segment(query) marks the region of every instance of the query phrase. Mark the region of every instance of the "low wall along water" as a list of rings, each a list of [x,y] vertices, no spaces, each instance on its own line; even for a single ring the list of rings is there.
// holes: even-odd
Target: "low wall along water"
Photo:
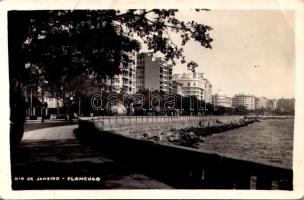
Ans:
[[[292,190],[292,170],[233,158],[224,157],[217,154],[203,151],[198,149],[142,139],[130,134],[132,130],[134,135],[149,131],[157,134],[161,131],[184,128],[194,127],[211,126],[219,123],[230,123],[241,119],[241,116],[225,116],[207,117],[199,116],[191,117],[182,119],[176,118],[162,117],[158,119],[141,118],[138,124],[130,123],[123,123],[115,125],[110,123],[118,120],[114,118],[108,125],[99,120],[85,119],[79,120],[79,135],[84,138],[87,138],[99,148],[115,158],[128,163],[137,169],[142,170],[149,175],[161,179],[168,184],[178,188],[233,189],[275,189]],[[129,120],[132,122],[133,119],[124,118]]]
[[[181,129],[193,127],[202,127],[211,126],[215,125],[219,121],[223,123],[237,122],[244,117],[242,116],[135,116],[117,116],[119,117],[113,116],[115,117],[100,117],[86,118],[82,118],[82,120],[89,120],[94,122],[95,126],[101,130],[114,131],[119,131],[119,133],[124,134],[128,131],[135,133],[150,132],[159,132],[172,129]]]

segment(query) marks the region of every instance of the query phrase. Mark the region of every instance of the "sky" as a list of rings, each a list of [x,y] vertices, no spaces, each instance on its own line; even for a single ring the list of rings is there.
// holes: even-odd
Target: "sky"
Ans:
[[[185,54],[186,58],[196,61],[200,67],[196,68],[198,72],[204,72],[206,77],[213,84],[213,94],[220,90],[229,97],[239,93],[251,94],[258,97],[262,96],[270,98],[294,98],[295,47],[294,36],[294,14],[292,11],[272,10],[212,10],[208,12],[197,12],[185,10],[178,13],[177,17],[185,21],[194,20],[200,23],[211,26],[213,30],[209,32],[214,40],[212,43],[212,49],[207,49],[192,40],[185,48]],[[180,73],[187,72],[186,67],[178,63],[173,69],[173,73]],[[171,38],[177,42],[177,35],[172,34]]]

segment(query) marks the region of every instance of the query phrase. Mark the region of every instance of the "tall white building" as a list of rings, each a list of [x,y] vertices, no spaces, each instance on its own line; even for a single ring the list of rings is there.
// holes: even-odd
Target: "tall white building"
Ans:
[[[256,100],[255,96],[251,95],[242,94],[238,94],[234,96],[232,100],[233,107],[242,107],[240,106],[247,108],[249,110],[254,110],[256,105]]]
[[[220,91],[218,91],[213,97],[213,105],[217,106],[228,107],[232,107],[232,98],[227,96]]]
[[[180,83],[182,87],[182,91],[184,96],[194,96],[199,100],[203,100],[207,103],[211,103],[212,101],[212,86],[210,82],[204,77],[204,73],[200,73],[192,72],[194,73],[190,73],[176,74],[174,76],[174,80],[179,83]]]
[[[184,73],[182,74],[175,74],[174,76],[174,80],[182,85],[182,89],[184,96],[194,96],[199,100],[204,100],[205,94],[205,87],[203,79],[204,74],[202,73]]]
[[[137,55],[136,51],[131,51],[133,52],[124,52],[124,54],[128,56],[130,61],[129,63],[122,63],[120,67],[121,71],[120,75],[115,75],[113,78],[108,80],[106,84],[111,85],[112,89],[112,92],[121,93],[131,94],[135,94],[136,92],[136,69]]]
[[[164,60],[164,59],[157,57],[153,57],[153,53],[148,52],[150,53],[142,53],[138,54],[137,59],[136,83],[136,90],[138,91],[146,89],[162,91],[168,93],[172,91],[173,84],[172,81],[172,65],[167,64]]]
[[[206,103],[212,103],[212,85],[206,78],[202,79],[204,80],[205,88],[204,99]]]

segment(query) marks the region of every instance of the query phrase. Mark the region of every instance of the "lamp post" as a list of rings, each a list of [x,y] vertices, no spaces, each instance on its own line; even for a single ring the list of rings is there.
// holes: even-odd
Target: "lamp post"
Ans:
[[[79,96],[78,105],[78,119],[81,115],[81,96]]]
[[[71,125],[73,121],[73,116],[72,107],[74,98],[72,97],[70,97],[69,110],[69,120]]]
[[[44,113],[45,115],[44,110],[45,112],[44,108],[45,110],[44,105],[44,86],[49,82],[45,80],[44,81],[44,77],[43,75],[40,77],[42,81],[41,88],[41,101],[42,105],[41,110],[41,122],[44,122]]]

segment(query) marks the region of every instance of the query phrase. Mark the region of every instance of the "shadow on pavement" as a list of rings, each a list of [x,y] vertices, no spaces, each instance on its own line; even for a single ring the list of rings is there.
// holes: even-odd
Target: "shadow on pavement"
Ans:
[[[126,165],[127,166],[138,173],[148,176],[173,188],[184,189],[199,189],[206,187],[200,183],[200,180],[196,180],[189,176],[188,167],[192,163],[183,162],[187,160],[178,158],[171,150],[171,148],[166,148],[166,150],[159,148],[157,144],[151,141],[145,140],[138,140],[124,137],[120,135],[109,132],[98,131],[94,126],[87,124],[85,130],[79,129],[75,129],[74,133],[81,143],[92,146],[91,147],[95,150],[102,153],[108,157]],[[181,150],[181,156],[184,156],[183,153]],[[190,156],[189,160],[193,159]]]
[[[168,186],[157,182],[148,177],[136,173],[125,165],[110,159],[100,152],[96,151],[89,146],[74,139],[69,140],[33,141],[28,141],[24,142],[15,150],[11,152],[12,186],[13,190],[34,189],[140,189],[163,188],[168,188]]]
[[[64,121],[50,122],[45,121],[45,122],[26,123],[24,125],[24,131],[27,132],[25,131],[29,131],[45,128],[60,126],[63,126],[75,124],[77,124],[77,121],[73,121],[73,123],[72,124],[68,121]]]

